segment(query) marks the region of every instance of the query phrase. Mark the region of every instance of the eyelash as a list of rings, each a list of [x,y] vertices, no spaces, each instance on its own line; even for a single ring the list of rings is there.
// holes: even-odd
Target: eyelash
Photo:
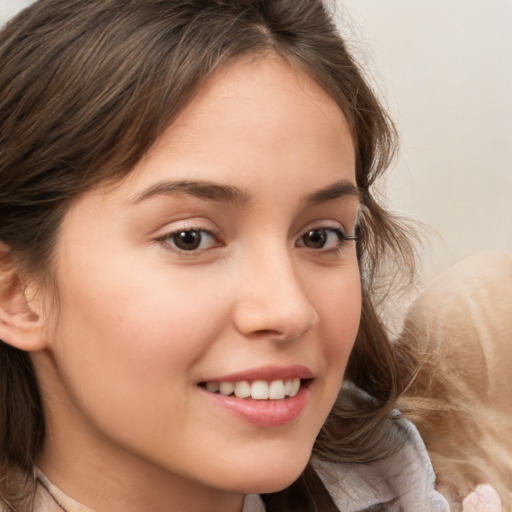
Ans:
[[[345,231],[340,227],[336,226],[321,226],[308,228],[299,238],[298,241],[303,240],[305,236],[312,233],[316,231],[321,232],[325,232],[334,233],[337,238],[338,244],[337,242],[336,246],[330,249],[318,248],[319,252],[330,253],[336,253],[340,251],[346,245],[351,242],[357,242],[358,238],[356,234],[350,234]]]
[[[171,246],[170,250],[174,251],[181,255],[188,256],[196,254],[201,251],[209,249],[199,249],[195,248],[191,250],[179,249],[181,248],[175,246],[172,242],[174,237],[181,234],[192,233],[197,233],[206,234],[215,241],[212,247],[221,247],[225,244],[218,242],[219,234],[212,231],[212,230],[197,226],[189,226],[191,227],[186,227],[167,233],[156,240],[167,246]],[[201,238],[199,242],[203,242]]]
[[[218,241],[219,234],[200,226],[193,226],[180,229],[167,233],[156,240],[167,246],[171,246],[170,250],[174,251],[181,255],[190,256],[209,249],[217,247],[224,247],[223,243]],[[312,249],[316,252],[329,253],[337,253],[345,246],[351,242],[357,242],[358,239],[357,234],[350,234],[346,232],[341,228],[337,226],[320,226],[307,229],[300,235],[296,243],[296,247],[303,247]],[[199,240],[199,245],[203,240],[204,233],[214,241],[211,247],[201,249],[197,247],[188,250],[177,247],[174,238],[181,234],[190,234],[193,233],[199,233],[203,234]],[[335,235],[337,239],[336,247],[328,248],[320,247],[316,248],[308,247],[305,243],[299,244],[307,235],[311,235],[314,232],[330,233]]]

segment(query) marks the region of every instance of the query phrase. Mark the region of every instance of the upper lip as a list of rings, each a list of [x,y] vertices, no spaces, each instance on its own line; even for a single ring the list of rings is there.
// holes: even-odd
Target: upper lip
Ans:
[[[313,378],[313,373],[308,367],[301,365],[291,365],[287,366],[271,365],[265,366],[257,367],[212,378],[202,380],[202,382],[236,382],[261,380],[269,382],[277,380],[305,379],[309,379]]]

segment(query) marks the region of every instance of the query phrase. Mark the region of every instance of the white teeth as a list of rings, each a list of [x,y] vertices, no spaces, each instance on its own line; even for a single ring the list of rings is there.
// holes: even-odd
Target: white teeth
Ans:
[[[269,385],[264,381],[254,381],[251,386],[251,398],[258,400],[265,400],[269,398]]]
[[[285,397],[285,387],[283,381],[279,380],[277,381],[272,381],[269,387],[268,394],[270,399],[284,399]]]
[[[235,382],[217,382],[213,381],[207,382],[205,386],[207,391],[214,393],[218,392],[225,396],[229,396],[233,394],[238,398],[251,398],[255,400],[282,400],[288,396],[292,397],[296,395],[300,389],[301,383],[299,378],[288,380],[276,380],[269,382],[258,380],[251,383],[245,381]]]
[[[300,379],[293,379],[291,383],[290,391],[289,396],[291,397],[295,396],[298,392],[300,388]]]
[[[206,383],[206,387],[207,391],[214,393],[217,393],[215,392],[219,391],[220,387],[218,382],[215,382],[211,381],[213,382],[208,382]]]
[[[241,381],[243,382],[239,382],[235,383],[234,388],[234,393],[236,397],[241,398],[246,398],[250,396],[251,394],[251,387],[249,383],[245,381]]]
[[[234,384],[230,382],[221,382],[219,385],[221,395],[228,396],[232,394],[234,390]]]

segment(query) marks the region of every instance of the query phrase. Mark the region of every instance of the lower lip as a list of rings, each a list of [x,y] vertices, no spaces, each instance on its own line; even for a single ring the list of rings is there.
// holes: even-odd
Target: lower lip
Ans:
[[[256,426],[266,428],[273,428],[288,425],[298,418],[305,407],[307,402],[308,390],[310,382],[302,384],[300,390],[295,396],[280,400],[266,400],[240,399],[234,396],[226,396],[216,393],[209,392],[201,388],[206,395],[208,399],[213,401],[216,406],[220,407],[237,416],[243,420]]]

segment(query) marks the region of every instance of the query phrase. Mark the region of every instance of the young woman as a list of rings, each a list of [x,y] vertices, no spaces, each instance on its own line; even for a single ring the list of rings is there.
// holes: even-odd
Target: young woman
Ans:
[[[447,503],[434,490],[434,473],[416,429],[391,411],[413,370],[398,364],[376,309],[389,290],[380,275],[412,266],[412,250],[403,227],[374,199],[373,184],[389,163],[395,149],[394,129],[351,58],[320,0],[39,0],[8,24],[0,36],[0,379],[0,494],[4,509],[19,511],[218,511],[443,510]]]

